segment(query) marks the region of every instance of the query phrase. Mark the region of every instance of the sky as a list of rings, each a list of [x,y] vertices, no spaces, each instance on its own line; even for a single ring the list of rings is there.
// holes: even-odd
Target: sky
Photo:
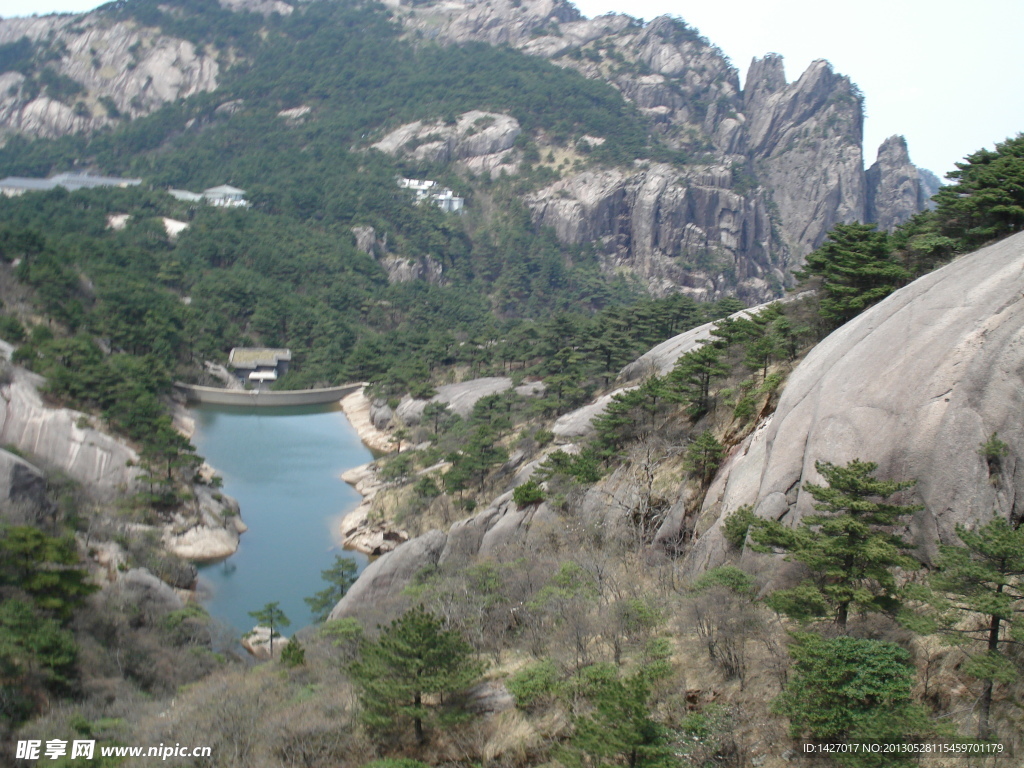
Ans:
[[[774,52],[784,56],[788,80],[795,81],[814,59],[828,59],[836,71],[850,77],[865,95],[865,163],[873,163],[879,145],[891,134],[906,136],[912,161],[942,177],[964,156],[1024,131],[1024,57],[1020,53],[1020,32],[1024,27],[1024,1],[1014,0],[859,0],[855,4],[812,0],[577,0],[576,4],[586,17],[617,11],[648,20],[666,14],[681,17],[727,54],[743,79],[752,57]],[[0,17],[60,12],[83,12],[103,4],[95,0],[0,0]]]

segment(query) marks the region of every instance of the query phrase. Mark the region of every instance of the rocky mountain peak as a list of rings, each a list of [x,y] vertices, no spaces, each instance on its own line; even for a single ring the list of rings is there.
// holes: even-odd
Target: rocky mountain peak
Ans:
[[[744,110],[756,110],[766,97],[782,89],[787,85],[784,69],[784,61],[781,55],[774,53],[770,53],[761,58],[754,57],[749,67],[745,83],[744,96]]]
[[[906,141],[903,136],[894,135],[884,141],[878,150],[877,161],[866,171],[867,217],[881,229],[891,230],[924,208],[931,193],[920,171],[911,162]]]
[[[760,180],[771,192],[779,213],[780,233],[791,254],[790,269],[800,266],[804,256],[820,244],[831,227],[840,221],[865,221],[866,205],[862,147],[863,119],[861,94],[847,77],[835,73],[828,61],[818,60],[812,63],[796,82],[782,86],[782,57],[775,55],[751,66],[755,79],[748,87],[754,89],[746,98],[749,147]]]

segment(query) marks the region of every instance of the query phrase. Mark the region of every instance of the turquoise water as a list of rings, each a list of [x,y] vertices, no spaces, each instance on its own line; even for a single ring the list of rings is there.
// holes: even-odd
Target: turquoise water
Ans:
[[[197,424],[193,441],[201,455],[224,477],[224,492],[239,500],[242,518],[250,530],[242,535],[238,551],[226,561],[200,566],[200,588],[207,611],[241,634],[249,630],[257,623],[247,614],[271,602],[278,601],[292,625],[283,632],[288,635],[313,621],[303,598],[325,588],[320,572],[333,564],[336,554],[355,559],[361,568],[367,563],[364,555],[342,549],[340,538],[340,520],[360,502],[359,494],[340,479],[341,472],[369,461],[373,458],[339,408],[322,406],[277,408],[198,406],[192,412]]]

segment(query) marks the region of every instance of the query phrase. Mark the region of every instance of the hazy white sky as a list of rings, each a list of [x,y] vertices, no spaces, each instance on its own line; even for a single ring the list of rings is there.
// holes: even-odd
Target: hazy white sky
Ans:
[[[1024,131],[1024,58],[1021,54],[1020,35],[1024,25],[1024,1],[1011,0],[860,0],[856,3],[837,3],[826,0],[783,0],[773,3],[762,0],[577,0],[578,7],[587,17],[615,11],[649,19],[666,13],[682,17],[729,56],[743,78],[751,58],[773,51],[785,56],[787,77],[794,81],[813,59],[825,58],[860,87],[866,97],[865,163],[873,163],[878,146],[889,134],[905,134],[913,162],[942,176],[964,155]],[[0,0],[0,17],[56,12],[82,12],[103,4],[95,0]]]

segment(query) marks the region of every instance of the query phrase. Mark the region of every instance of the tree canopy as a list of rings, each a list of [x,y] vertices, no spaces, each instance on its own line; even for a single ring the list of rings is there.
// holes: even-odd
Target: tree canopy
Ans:
[[[483,664],[474,658],[471,647],[457,632],[444,629],[440,620],[420,606],[410,610],[381,630],[379,639],[362,644],[358,660],[348,667],[349,673],[359,689],[364,721],[377,732],[389,732],[402,722],[411,720],[417,743],[422,744],[426,741],[426,723],[439,714],[438,705],[444,703],[445,697],[463,690],[479,677],[483,670]]]
[[[897,607],[895,568],[915,569],[918,562],[908,554],[908,544],[890,529],[921,507],[888,503],[885,499],[914,485],[916,481],[884,481],[873,477],[878,464],[855,460],[843,466],[818,461],[814,466],[827,482],[826,487],[808,483],[803,487],[815,500],[814,509],[827,514],[806,515],[794,529],[774,520],[757,519],[750,527],[750,535],[763,552],[775,547],[785,551],[788,559],[801,563],[811,572],[811,579],[792,589],[776,591],[768,599],[769,605],[786,614],[803,620],[829,616],[845,631],[850,610],[893,612]]]

